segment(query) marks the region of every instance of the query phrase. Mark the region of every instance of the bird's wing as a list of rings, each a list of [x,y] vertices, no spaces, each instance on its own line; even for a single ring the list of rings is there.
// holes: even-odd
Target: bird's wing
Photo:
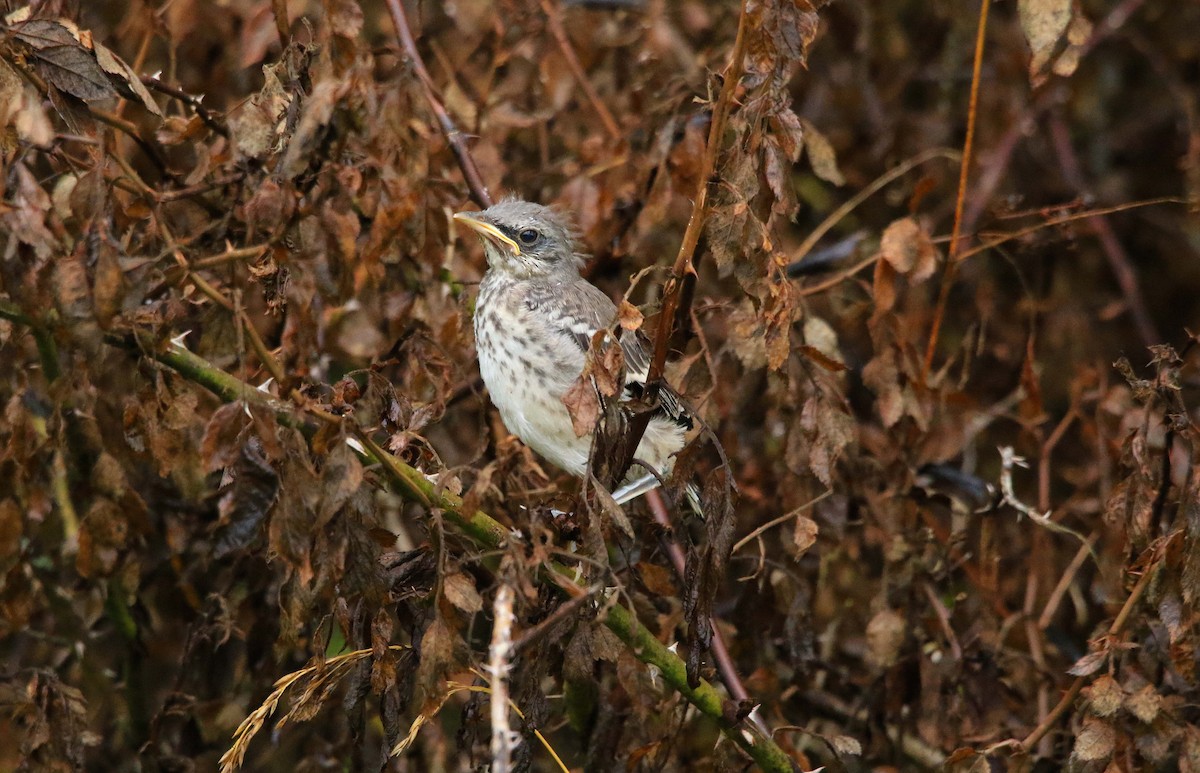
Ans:
[[[610,327],[617,317],[617,308],[608,296],[585,279],[561,287],[562,296],[558,299],[562,303],[564,329],[585,353],[589,350],[595,330]],[[638,331],[624,331],[619,339],[626,365],[626,393],[633,398],[641,397],[645,390],[651,359],[649,341]],[[689,429],[693,426],[690,414],[682,404],[679,395],[668,386],[661,385],[658,395],[661,410],[668,418]]]

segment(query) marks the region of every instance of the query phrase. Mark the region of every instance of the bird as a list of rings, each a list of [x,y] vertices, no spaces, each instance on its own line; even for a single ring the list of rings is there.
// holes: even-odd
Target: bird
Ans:
[[[594,333],[613,326],[619,310],[611,299],[579,273],[584,261],[568,219],[549,206],[517,199],[506,199],[481,211],[457,212],[453,219],[476,232],[482,242],[488,267],[480,286],[473,317],[477,353],[483,382],[507,429],[546,460],[579,478],[586,474],[593,432],[577,436],[564,396],[580,377]],[[676,393],[666,387],[659,389],[659,403],[633,456],[665,477],[673,467],[675,454],[684,447],[693,420]],[[651,360],[643,338],[626,330],[619,340],[626,367],[623,400],[643,395]],[[660,485],[658,476],[633,469],[612,496],[621,505]],[[694,508],[699,512],[694,488],[689,486],[687,494]]]

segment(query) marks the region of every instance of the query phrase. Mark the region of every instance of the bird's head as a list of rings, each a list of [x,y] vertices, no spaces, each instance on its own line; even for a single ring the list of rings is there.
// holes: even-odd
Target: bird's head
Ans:
[[[540,279],[573,278],[578,276],[582,258],[575,250],[573,233],[563,217],[547,206],[520,200],[506,200],[478,212],[464,212],[455,214],[454,219],[476,231],[481,239],[490,269],[521,279]]]

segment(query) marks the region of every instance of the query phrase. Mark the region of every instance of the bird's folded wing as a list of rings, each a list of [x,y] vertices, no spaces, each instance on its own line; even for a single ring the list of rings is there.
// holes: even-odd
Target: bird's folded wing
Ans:
[[[563,329],[585,353],[589,350],[595,331],[612,325],[617,315],[617,310],[611,299],[589,282],[579,281],[562,288]],[[625,360],[626,372],[625,393],[630,398],[640,398],[645,392],[650,363],[649,341],[638,331],[624,331],[619,340]],[[666,417],[689,430],[693,423],[690,413],[682,403],[680,395],[663,383],[658,391],[659,410]]]

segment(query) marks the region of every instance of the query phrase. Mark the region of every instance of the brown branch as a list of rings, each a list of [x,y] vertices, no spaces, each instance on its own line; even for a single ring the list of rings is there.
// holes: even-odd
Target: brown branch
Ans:
[[[581,65],[562,24],[560,10],[551,0],[541,0],[541,6],[547,18],[548,26],[571,72],[598,116],[606,131],[613,140],[618,141],[622,140],[622,133],[611,113],[600,99],[598,94],[592,85]]]
[[[245,176],[245,172],[236,172],[227,176],[202,182],[188,187],[158,193],[154,196],[160,203],[175,201],[182,199],[194,197],[241,181]]]
[[[695,276],[695,254],[708,212],[708,190],[715,174],[716,162],[728,117],[732,109],[737,86],[741,78],[746,36],[747,8],[742,2],[734,47],[723,77],[722,89],[714,106],[692,211],[679,250],[663,291],[661,307],[647,379],[647,398],[652,403],[656,397],[664,371],[675,320],[679,314],[687,314],[687,305],[681,305],[680,298],[685,280]],[[649,424],[651,412],[642,412],[630,421],[625,443],[625,458],[619,467],[621,480],[632,464],[637,447]],[[692,300],[689,294],[687,304]]]
[[[286,49],[290,42],[290,25],[287,6],[287,0],[271,0],[272,9],[278,34],[283,47]]]
[[[981,0],[968,111],[968,119],[960,169],[960,174],[951,240],[923,365],[921,377],[922,384],[926,381],[930,370],[950,290],[956,277],[967,185],[972,154],[978,109],[978,100],[984,47],[989,7],[991,0]]]
[[[473,200],[482,207],[491,207],[493,200],[466,145],[465,135],[454,124],[439,98],[434,84],[419,53],[401,0],[386,0],[389,11],[401,45],[422,85],[428,102],[438,121],[439,126],[458,162]]]
[[[1127,253],[1116,236],[1107,218],[1096,215],[1089,223],[1101,246],[1111,268],[1143,345],[1149,347],[1161,342],[1161,338],[1150,316],[1140,289],[1139,279]],[[1049,117],[1050,134],[1062,172],[1068,184],[1081,194],[1086,192],[1087,187],[1078,158],[1071,143],[1068,129],[1061,116],[1056,113]]]

